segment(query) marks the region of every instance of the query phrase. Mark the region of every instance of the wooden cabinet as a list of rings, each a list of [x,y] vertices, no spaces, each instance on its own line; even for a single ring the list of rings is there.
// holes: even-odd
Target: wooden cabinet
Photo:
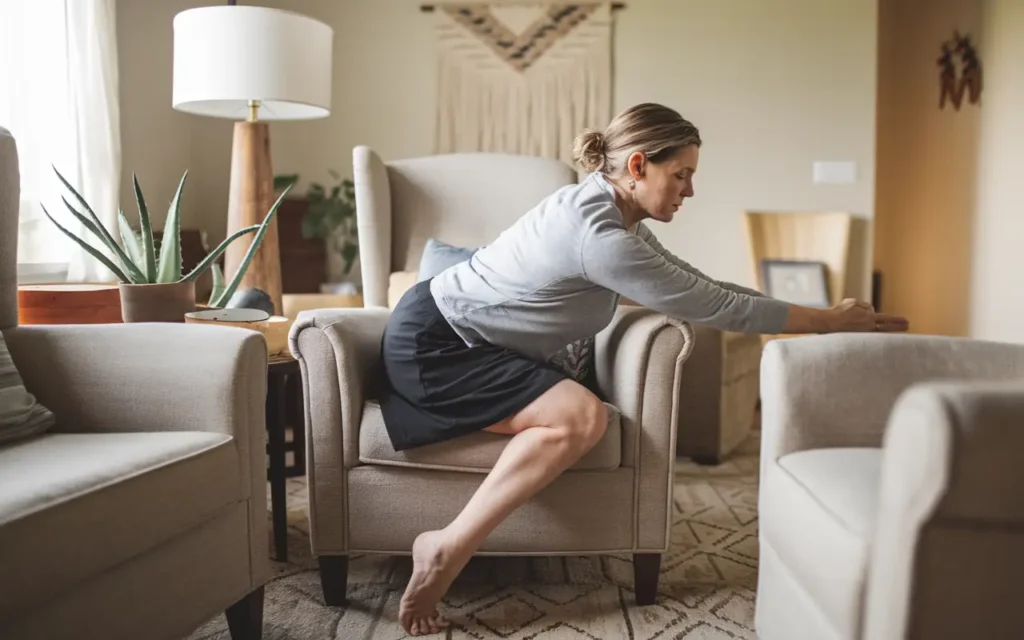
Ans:
[[[284,293],[319,293],[321,284],[326,281],[326,252],[324,240],[317,238],[307,239],[302,236],[302,219],[309,203],[303,198],[285,198],[278,212],[279,247],[281,264],[282,287]]]

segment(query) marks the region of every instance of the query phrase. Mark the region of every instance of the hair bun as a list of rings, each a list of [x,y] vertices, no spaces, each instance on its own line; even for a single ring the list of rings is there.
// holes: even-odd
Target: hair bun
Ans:
[[[602,171],[607,164],[607,149],[605,136],[600,132],[592,130],[586,130],[575,138],[573,150],[573,159],[587,172]]]

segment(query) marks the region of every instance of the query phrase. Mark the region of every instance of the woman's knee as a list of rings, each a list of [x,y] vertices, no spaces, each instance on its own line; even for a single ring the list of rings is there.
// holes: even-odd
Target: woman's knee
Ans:
[[[583,446],[588,450],[597,444],[605,435],[608,420],[607,409],[603,402],[588,390],[576,413],[577,422],[574,426],[575,435]]]
[[[604,435],[607,427],[607,409],[603,402],[594,394],[577,383],[573,383],[567,395],[558,406],[558,415],[554,417],[554,422],[551,426],[559,431],[560,435],[566,439],[570,445],[584,452],[588,451],[599,442]]]
[[[581,385],[571,380],[564,380],[553,387],[536,401],[511,419],[501,432],[517,433],[525,428],[536,427],[547,427],[552,439],[585,452],[594,446],[603,437],[607,427],[607,408],[597,396]]]

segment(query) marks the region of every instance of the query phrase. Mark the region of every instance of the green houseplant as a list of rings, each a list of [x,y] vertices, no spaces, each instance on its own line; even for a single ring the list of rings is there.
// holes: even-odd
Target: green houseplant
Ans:
[[[304,195],[308,205],[302,220],[301,229],[303,237],[307,239],[319,238],[325,240],[329,264],[333,256],[341,259],[337,269],[328,268],[328,278],[332,280],[347,278],[351,273],[358,257],[358,241],[354,184],[352,180],[342,177],[334,170],[327,171],[335,182],[329,188],[317,182],[311,182]],[[280,189],[292,186],[300,179],[298,173],[275,176],[274,189]]]
[[[43,211],[54,225],[112,272],[119,281],[123,321],[128,322],[153,321],[184,322],[184,314],[195,310],[195,281],[206,269],[211,268],[230,243],[244,235],[256,232],[239,268],[227,285],[218,267],[214,271],[215,288],[208,306],[220,307],[234,294],[265,235],[268,227],[290,187],[284,189],[261,224],[240,229],[222,242],[188,273],[183,273],[180,238],[180,203],[187,172],[182,175],[168,211],[158,255],[148,208],[137,178],[133,173],[133,181],[140,222],[140,232],[136,234],[122,211],[118,210],[118,225],[122,246],[115,240],[86,201],[54,167],[55,173],[84,211],[80,211],[62,195],[62,200],[69,211],[87,230],[97,237],[113,257],[109,257],[56,221],[43,206]]]

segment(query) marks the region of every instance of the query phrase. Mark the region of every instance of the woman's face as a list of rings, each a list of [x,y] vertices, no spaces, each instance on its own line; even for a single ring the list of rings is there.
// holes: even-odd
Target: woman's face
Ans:
[[[629,161],[629,171],[632,179],[636,181],[635,188],[635,201],[652,219],[668,223],[673,219],[675,212],[681,208],[684,199],[694,195],[693,176],[696,171],[699,157],[699,146],[688,144],[667,160],[657,164],[648,162],[642,154],[634,154]]]

